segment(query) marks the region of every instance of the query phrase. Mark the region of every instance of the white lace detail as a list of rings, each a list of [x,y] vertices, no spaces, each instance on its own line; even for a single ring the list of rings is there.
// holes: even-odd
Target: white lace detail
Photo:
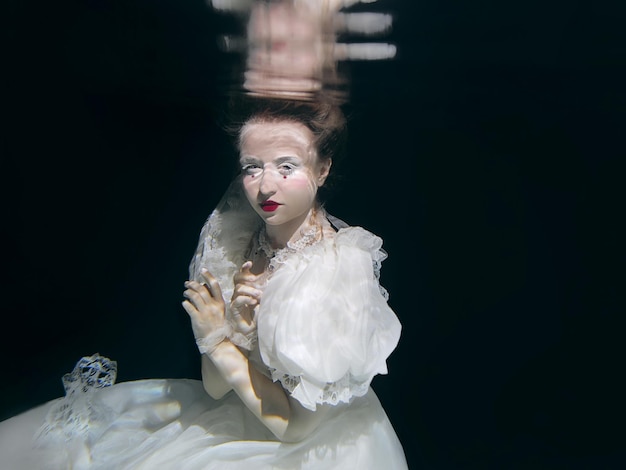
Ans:
[[[372,261],[374,274],[377,281],[380,281],[380,277],[381,267],[382,263],[388,256],[387,252],[381,248],[376,249],[372,251]],[[389,293],[379,282],[378,286],[381,293],[385,300],[389,301]]]
[[[78,361],[72,372],[64,375],[62,380],[66,393],[65,397],[51,407],[42,426],[35,435],[35,441],[37,445],[53,444],[59,441],[67,441],[77,438],[87,440],[95,437],[109,421],[112,415],[110,410],[102,404],[97,404],[93,400],[96,391],[101,388],[114,385],[117,373],[117,363],[97,354],[90,356],[85,356]]]
[[[355,379],[348,373],[338,381],[326,384],[320,391],[318,396],[314,398],[315,403],[324,404],[336,405],[340,403],[349,403],[352,398],[363,396],[367,393],[371,379],[362,382]],[[295,376],[280,372],[275,369],[270,369],[272,380],[280,382],[283,388],[288,391],[291,396],[296,390],[301,384],[301,377]],[[315,408],[310,406],[305,403],[301,404],[314,412]]]
[[[259,247],[264,253],[269,262],[268,271],[273,272],[279,265],[283,264],[290,255],[299,251],[320,241],[321,237],[319,236],[320,228],[316,226],[312,227],[308,230],[303,232],[300,237],[292,243],[288,242],[285,247],[277,249],[272,248],[267,236],[265,225],[258,231],[258,243]]]
[[[218,279],[226,305],[226,318],[234,328],[230,341],[252,351],[258,348],[260,359],[269,371],[269,375],[305,407],[312,410],[320,403],[336,405],[367,393],[373,375],[387,373],[386,359],[397,344],[401,327],[397,318],[387,304],[388,293],[379,283],[381,265],[388,255],[382,248],[382,239],[359,227],[351,227],[320,209],[310,231],[305,230],[300,238],[277,251],[269,245],[262,221],[251,207],[242,190],[241,179],[236,179],[203,226],[196,251],[190,263],[190,278],[199,280],[200,270],[205,267]],[[234,289],[233,277],[241,265],[258,255],[266,258],[269,264],[264,281],[262,302],[257,306],[254,331],[237,331],[234,320],[236,313],[229,305]],[[334,328],[338,336],[329,337],[327,328]],[[325,235],[332,225],[335,231],[332,237]],[[331,295],[324,302],[321,295]]]
[[[230,303],[234,290],[233,277],[245,260],[244,256],[251,240],[261,224],[261,220],[247,201],[241,187],[241,178],[237,178],[231,184],[215,209],[204,224],[200,234],[197,248],[189,266],[189,278],[202,282],[201,271],[204,267],[218,280],[226,307],[226,319],[232,327],[232,332],[229,336],[231,342],[250,351],[256,343],[256,331],[250,333],[237,331],[236,327],[235,314],[230,307]]]
[[[231,336],[233,332],[233,328],[229,322],[225,322],[223,326],[213,331],[203,338],[196,339],[196,343],[201,354],[205,354],[206,353],[211,354],[216,348],[220,344],[224,341],[224,339]]]
[[[232,343],[240,347],[249,351],[253,350],[257,343],[257,332],[256,327],[250,331],[246,333],[241,332],[233,328],[233,330],[229,338]]]
[[[382,239],[359,227],[340,227],[334,237],[290,255],[267,283],[259,312],[259,347],[262,359],[274,381],[280,382],[284,389],[307,409],[314,410],[317,404],[337,405],[366,394],[374,375],[387,373],[386,360],[398,342],[401,326],[397,318],[387,303],[386,291],[380,288],[379,279],[381,262],[388,256],[382,249]]]

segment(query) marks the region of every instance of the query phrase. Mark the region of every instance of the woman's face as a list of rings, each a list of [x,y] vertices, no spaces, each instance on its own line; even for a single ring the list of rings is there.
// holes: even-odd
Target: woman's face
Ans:
[[[290,121],[268,122],[249,123],[244,126],[240,135],[240,161],[243,173],[243,185],[248,200],[254,209],[268,225],[278,226],[292,222],[303,222],[314,204],[318,187],[324,183],[330,167],[330,161],[320,164],[313,144],[314,134],[305,126],[299,123]]]

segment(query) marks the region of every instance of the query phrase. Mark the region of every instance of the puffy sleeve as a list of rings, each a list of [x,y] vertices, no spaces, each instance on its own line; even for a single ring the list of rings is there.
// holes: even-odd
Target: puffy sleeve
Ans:
[[[291,256],[274,272],[265,289],[257,318],[260,353],[274,380],[278,380],[305,408],[315,410],[317,404],[347,402],[354,396],[361,396],[366,393],[374,375],[387,373],[386,360],[399,342],[401,326],[395,314],[387,304],[386,292],[378,284],[378,270],[381,262],[386,256],[380,238],[359,227],[350,227],[339,230],[334,239],[321,242]]]

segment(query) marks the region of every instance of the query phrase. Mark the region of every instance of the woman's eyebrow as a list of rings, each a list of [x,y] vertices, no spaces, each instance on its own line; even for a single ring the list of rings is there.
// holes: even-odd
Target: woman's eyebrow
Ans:
[[[252,156],[244,155],[246,156],[241,156],[239,161],[241,165],[250,164],[257,164],[261,161],[259,159]]]
[[[295,163],[300,163],[300,158],[296,156],[283,156],[275,159],[276,164],[281,164],[286,162]]]

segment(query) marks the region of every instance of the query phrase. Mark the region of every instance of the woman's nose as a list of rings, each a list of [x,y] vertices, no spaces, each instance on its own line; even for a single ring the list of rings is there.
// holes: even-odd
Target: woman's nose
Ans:
[[[268,170],[262,172],[259,185],[259,190],[261,194],[265,196],[274,194],[276,191],[276,180],[277,176],[274,171]]]

